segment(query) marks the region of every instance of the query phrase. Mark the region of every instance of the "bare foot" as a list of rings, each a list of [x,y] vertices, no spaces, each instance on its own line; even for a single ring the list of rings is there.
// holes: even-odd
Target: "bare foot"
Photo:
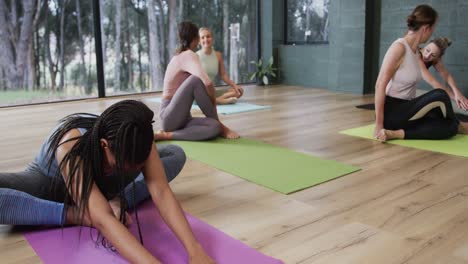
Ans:
[[[218,98],[217,97],[216,102],[218,105],[235,104],[237,102],[237,98],[235,97],[229,97],[227,98]]]
[[[240,135],[233,131],[228,128],[225,128],[221,135],[223,137],[227,139],[236,139],[240,138]]]
[[[154,135],[154,139],[157,141],[170,140],[172,139],[172,134],[171,132],[167,132],[163,130],[158,130]]]
[[[404,139],[404,130],[400,129],[401,130],[393,130],[381,129],[376,138],[378,140],[381,142],[385,142],[389,140],[396,139]]]
[[[461,134],[468,134],[468,123],[464,122],[460,122],[459,126],[458,127],[458,133]]]

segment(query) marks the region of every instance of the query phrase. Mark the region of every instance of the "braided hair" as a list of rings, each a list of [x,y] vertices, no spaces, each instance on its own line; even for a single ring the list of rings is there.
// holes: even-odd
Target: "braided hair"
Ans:
[[[144,103],[133,100],[125,100],[114,104],[105,110],[100,116],[86,113],[79,113],[70,115],[62,119],[59,126],[49,139],[49,147],[47,151],[49,169],[55,158],[55,153],[62,144],[75,140],[76,142],[60,163],[55,178],[61,178],[61,170],[67,173],[68,177],[65,183],[67,189],[64,203],[66,208],[71,204],[75,204],[78,209],[80,222],[83,223],[84,214],[89,207],[88,202],[94,181],[98,184],[104,182],[104,177],[118,177],[114,180],[119,183],[118,185],[121,210],[120,220],[124,225],[126,220],[125,213],[127,209],[124,193],[124,179],[126,175],[126,168],[129,166],[142,164],[150,154],[153,142],[153,130],[152,126],[154,114]],[[116,163],[111,176],[105,176],[102,162],[105,158],[100,139],[106,139],[109,144],[109,149],[115,156]],[[75,128],[83,128],[87,130],[83,135],[60,142],[65,134]]]

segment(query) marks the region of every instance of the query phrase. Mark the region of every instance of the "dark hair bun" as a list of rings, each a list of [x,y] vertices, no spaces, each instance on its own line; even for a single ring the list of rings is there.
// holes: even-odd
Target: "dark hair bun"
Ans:
[[[422,26],[427,25],[431,26],[432,27],[435,23],[438,17],[438,15],[437,11],[432,8],[431,6],[422,4],[424,5],[418,5],[413,11],[407,18],[407,23],[408,29],[414,31],[418,31]]]
[[[412,14],[408,16],[407,19],[407,24],[408,28],[414,28],[416,24],[417,17],[413,14]]]

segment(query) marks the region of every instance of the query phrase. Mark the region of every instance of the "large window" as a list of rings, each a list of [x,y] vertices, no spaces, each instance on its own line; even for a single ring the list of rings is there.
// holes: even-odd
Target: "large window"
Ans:
[[[248,0],[229,0],[207,1],[199,0],[201,1],[192,1],[192,4],[187,4],[183,12],[183,18],[195,22],[197,25],[210,28],[214,36],[214,48],[223,53],[224,60],[224,64],[229,75],[234,82],[244,83],[249,82],[249,73],[255,70],[250,62],[257,59],[257,14],[256,1]]]
[[[328,13],[328,9],[330,4],[330,0],[285,0],[286,20],[286,44],[303,44],[324,43],[328,43],[329,20]]]
[[[200,26],[211,28],[215,39],[215,49],[223,53],[225,66],[232,80],[241,83],[249,82],[249,73],[254,70],[249,62],[257,59],[257,10],[256,1],[246,0],[32,0],[12,1],[0,0],[0,40],[3,47],[0,51],[0,106],[21,104],[98,96],[98,79],[104,79],[104,95],[128,94],[161,90],[165,69],[176,48],[177,36],[177,25],[180,21],[189,20]],[[101,28],[101,42],[97,45],[102,47],[104,76],[98,76],[94,36],[96,23]],[[99,23],[94,22],[93,5],[99,5]]]
[[[104,51],[106,94],[119,94],[162,90],[162,82],[166,66],[176,50],[177,34],[177,24],[184,20],[189,20],[201,27],[208,27],[212,30],[215,40],[215,49],[223,53],[225,65],[233,80],[239,82],[248,82],[248,73],[253,70],[249,64],[250,60],[256,60],[257,56],[256,1],[242,0],[130,0],[100,0],[103,47]]]
[[[30,103],[97,96],[96,60],[93,27],[93,17],[91,1],[67,0],[32,0],[12,1],[0,0],[0,106]]]

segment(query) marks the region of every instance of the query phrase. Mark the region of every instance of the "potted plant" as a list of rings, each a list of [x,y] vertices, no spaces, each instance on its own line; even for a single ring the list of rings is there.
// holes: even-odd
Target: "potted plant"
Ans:
[[[276,77],[276,70],[278,69],[273,67],[273,57],[270,57],[268,63],[264,65],[263,60],[260,58],[257,63],[257,61],[251,61],[252,64],[256,65],[256,71],[251,74],[250,79],[251,80],[255,79],[256,78],[258,84],[264,85],[268,85],[269,84],[271,79]]]

